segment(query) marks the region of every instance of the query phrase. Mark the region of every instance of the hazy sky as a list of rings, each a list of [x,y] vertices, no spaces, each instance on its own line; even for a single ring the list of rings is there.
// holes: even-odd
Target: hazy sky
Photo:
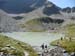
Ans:
[[[62,8],[67,7],[74,7],[75,5],[75,0],[48,0],[50,1],[57,5],[58,6]]]

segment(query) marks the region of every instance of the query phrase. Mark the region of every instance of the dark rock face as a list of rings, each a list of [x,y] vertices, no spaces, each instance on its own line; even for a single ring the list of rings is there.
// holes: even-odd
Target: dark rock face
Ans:
[[[54,19],[54,22],[60,24],[64,22],[64,20],[62,19]]]
[[[13,19],[20,20],[24,17],[21,16],[15,16],[17,17],[13,17]]]
[[[54,7],[45,7],[44,11],[42,12],[47,15],[56,14],[61,13],[58,11],[60,10]]]
[[[44,14],[48,15],[56,13],[60,13],[58,12],[60,9],[52,3],[47,0],[17,0],[19,1],[15,0],[1,0],[0,3],[0,8],[6,12],[9,13],[13,14],[12,13],[14,14],[25,13],[31,12],[36,9],[43,6],[45,7],[43,10]],[[50,7],[48,7],[46,6],[49,5],[54,5]]]
[[[75,7],[69,8],[71,7],[69,7],[62,9],[63,12],[72,13],[70,12],[74,13],[75,11]]]
[[[63,12],[71,13],[71,8],[69,7],[62,9]]]
[[[49,22],[53,23],[53,19],[52,19],[48,17],[39,19],[40,21],[46,23],[51,23]]]
[[[5,2],[4,0],[0,0],[0,8],[2,8],[2,7]]]
[[[36,8],[40,7],[44,4],[46,0],[3,0],[5,1],[0,1],[0,3],[1,7],[0,5],[1,9],[2,9],[7,12],[10,13],[16,13],[14,14],[22,13],[26,13],[30,12]]]
[[[72,10],[72,12],[75,12],[75,7],[73,7]]]
[[[62,9],[58,7],[57,6],[50,2],[48,2],[43,11],[43,13],[47,15],[56,14],[61,13],[59,11]],[[50,7],[49,8],[49,6],[50,6]]]
[[[54,19],[47,17],[43,18],[38,19],[42,22],[47,23],[56,23],[60,24],[64,22],[64,20],[62,19]]]
[[[10,13],[18,13],[25,12],[25,9],[27,13],[29,10],[32,10],[32,7],[31,9],[29,5],[31,5],[31,3],[27,4],[29,3],[25,3],[25,1],[27,2],[31,2],[32,1],[25,0],[26,1],[23,0],[18,0],[20,1],[14,0],[6,0],[5,3],[2,4],[1,9],[2,9],[7,12]],[[27,8],[27,9],[26,10],[26,8]]]

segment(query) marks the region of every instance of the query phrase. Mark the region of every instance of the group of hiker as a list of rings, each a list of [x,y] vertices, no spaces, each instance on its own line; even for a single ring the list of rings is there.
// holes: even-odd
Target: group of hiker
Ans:
[[[51,49],[48,47],[49,46],[43,43],[41,46],[42,50],[42,54],[39,56],[75,56],[75,52],[74,52],[70,54],[67,53],[67,51],[59,46],[55,47],[57,48]],[[49,51],[49,49],[50,49],[50,50]]]
[[[48,48],[48,46],[43,43],[41,46],[41,47],[43,50]]]

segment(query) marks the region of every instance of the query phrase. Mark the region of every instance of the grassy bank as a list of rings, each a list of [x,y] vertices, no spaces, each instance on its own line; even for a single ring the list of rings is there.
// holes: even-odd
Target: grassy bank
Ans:
[[[58,45],[60,46],[70,53],[71,52],[75,52],[75,40],[71,41],[70,41],[66,39],[62,40],[57,40],[52,42],[51,45],[56,46]],[[59,41],[59,44],[58,43]]]
[[[65,37],[62,39],[57,40],[52,42],[51,45],[58,45],[58,44],[63,48],[67,50],[69,52],[75,52],[75,24],[70,24],[66,25],[63,31],[65,31]]]
[[[31,46],[26,43],[21,42],[17,40],[15,40],[6,36],[4,36],[0,34],[0,52],[4,52],[16,55],[17,56],[24,56],[24,51],[27,51],[29,54],[29,56],[37,56],[36,52],[33,50]],[[8,46],[8,50],[7,48]]]

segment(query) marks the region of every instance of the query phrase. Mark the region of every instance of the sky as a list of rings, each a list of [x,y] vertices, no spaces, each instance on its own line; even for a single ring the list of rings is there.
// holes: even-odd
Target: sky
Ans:
[[[75,5],[75,0],[48,0],[52,2],[58,6],[62,8],[69,7],[74,7]]]

